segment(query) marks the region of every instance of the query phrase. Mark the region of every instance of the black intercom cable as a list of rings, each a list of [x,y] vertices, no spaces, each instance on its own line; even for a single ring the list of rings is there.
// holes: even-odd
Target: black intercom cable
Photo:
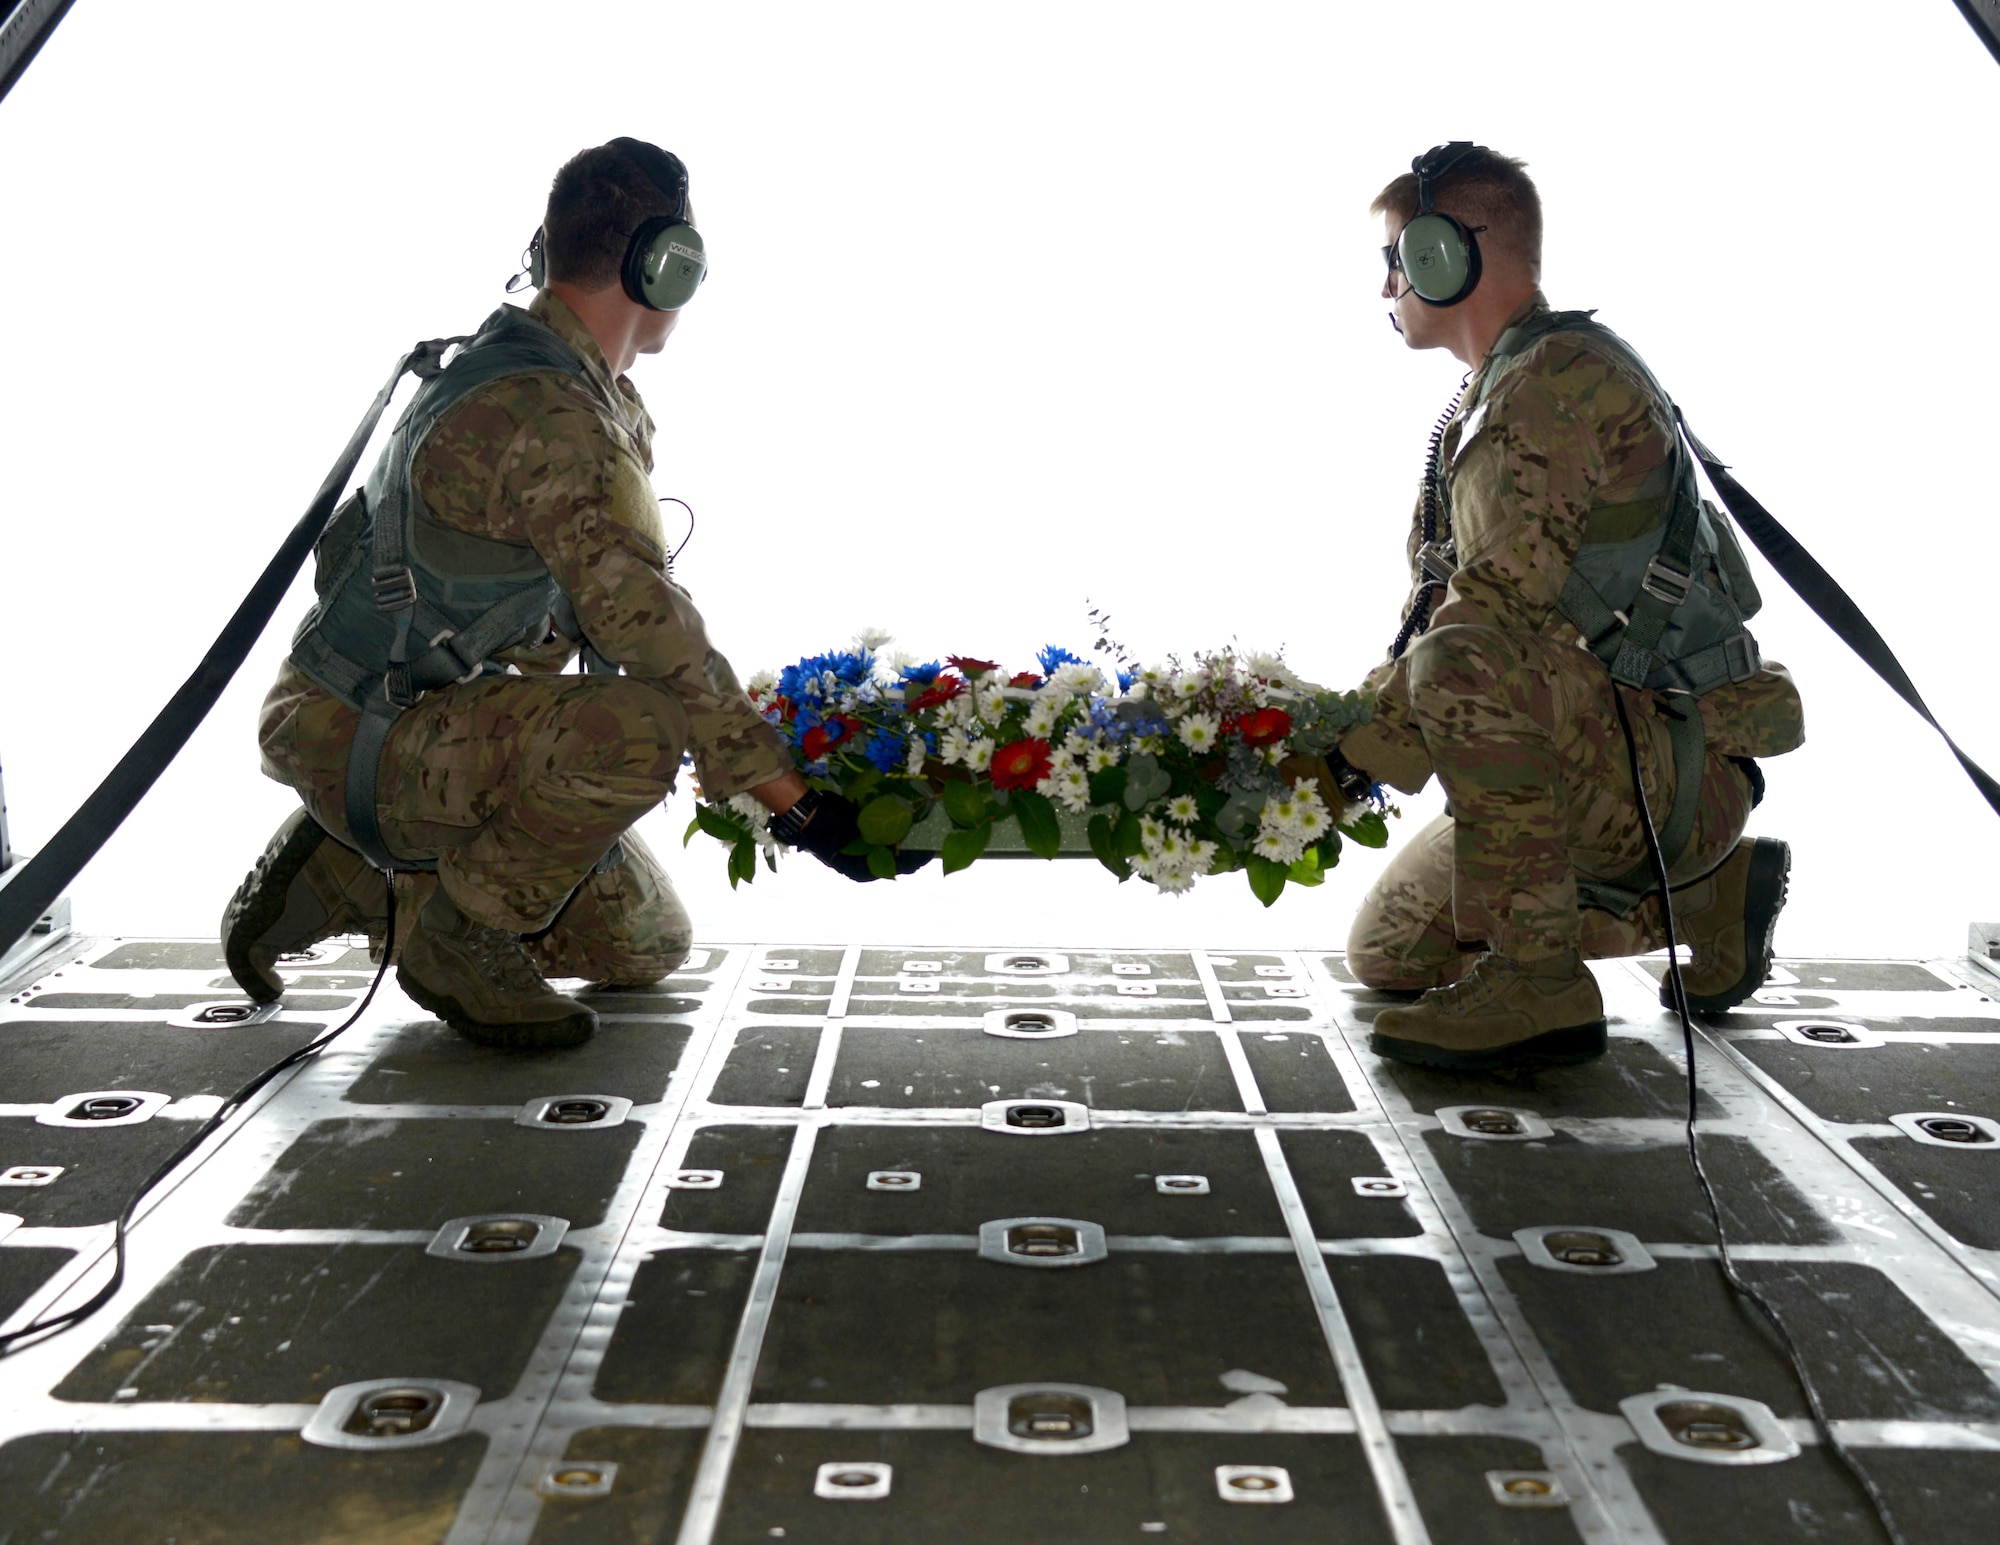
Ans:
[[[114,1268],[110,1279],[79,1306],[0,1335],[0,1358],[71,1328],[98,1312],[117,1292],[124,1282],[128,1234],[133,1216],[147,1195],[205,1142],[256,1093],[283,1072],[314,1057],[363,1017],[385,978],[394,955],[396,898],[393,875],[387,878],[387,920],[382,960],[365,995],[347,1019],[275,1062],[237,1090],[139,1186],[117,1218],[114,1229],[113,1250]]]
[[[696,517],[691,505],[686,501],[675,496],[658,496],[658,503],[663,504],[670,502],[680,505],[687,513],[688,519],[687,531],[680,542],[666,558],[666,566],[670,572],[673,565],[692,538],[695,529]]]
[[[1420,520],[1420,540],[1426,547],[1436,542],[1442,501],[1440,496],[1442,440],[1456,414],[1471,380],[1469,373],[1462,381],[1431,432],[1427,450]],[[1414,637],[1425,629],[1443,581],[1427,576],[1389,649],[1389,659],[1393,661],[1401,657]]]
[[[1758,1310],[1779,1341],[1808,1405],[1813,1424],[1827,1448],[1864,1492],[1887,1539],[1894,1545],[1908,1545],[1879,1486],[1836,1433],[1798,1345],[1776,1309],[1759,1288],[1741,1276],[1731,1254],[1716,1194],[1702,1162],[1697,1136],[1698,1090],[1694,1032],[1678,955],[1668,872],[1642,780],[1639,753],[1622,689],[1614,684],[1612,691],[1626,745],[1631,778],[1655,882],[1659,890],[1667,956],[1667,982],[1682,1034],[1686,1072],[1686,1146],[1691,1168],[1705,1200],[1717,1241],[1719,1268],[1732,1293]],[[1691,701],[1683,711],[1700,711]]]

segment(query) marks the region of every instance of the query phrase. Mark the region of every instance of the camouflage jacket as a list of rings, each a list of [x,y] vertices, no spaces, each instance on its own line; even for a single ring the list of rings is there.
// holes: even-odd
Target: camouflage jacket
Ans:
[[[1667,408],[1627,367],[1579,336],[1557,333],[1505,360],[1483,364],[1441,441],[1444,504],[1459,566],[1429,618],[1428,628],[1466,623],[1543,635],[1581,645],[1580,633],[1555,607],[1578,551],[1593,506],[1631,501],[1672,452],[1675,430]],[[1803,741],[1802,708],[1785,668],[1769,662],[1749,681],[1717,687],[1699,699],[1711,749],[1726,755],[1768,756],[1792,749]],[[1407,792],[1418,792],[1430,775],[1429,759],[1410,711],[1408,652],[1400,660],[1384,660],[1363,683],[1377,698],[1376,718],[1343,737],[1341,751],[1355,765]],[[1420,493],[1408,543],[1412,585],[1404,616],[1422,593]],[[1507,320],[1507,328],[1549,308],[1539,291]],[[1501,372],[1490,382],[1483,377],[1497,362]]]
[[[659,508],[649,480],[654,425],[630,379],[612,375],[600,346],[569,307],[544,289],[528,309],[583,358],[589,383],[548,371],[506,377],[476,392],[449,412],[428,437],[412,469],[416,487],[431,514],[443,524],[491,539],[532,547],[568,598],[590,643],[608,659],[670,691],[686,711],[697,768],[705,795],[721,799],[778,776],[793,766],[784,742],[751,706],[727,660],[710,644],[701,614],[671,576]],[[577,647],[554,633],[545,642],[505,651],[499,657],[527,673],[562,671]]]

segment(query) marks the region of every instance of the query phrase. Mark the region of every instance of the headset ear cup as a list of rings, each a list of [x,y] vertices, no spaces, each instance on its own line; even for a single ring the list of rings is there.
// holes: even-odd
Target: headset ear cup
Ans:
[[[706,270],[705,247],[697,230],[672,217],[656,217],[642,223],[628,245],[620,277],[627,297],[652,310],[675,311],[685,305],[702,282]]]
[[[531,287],[539,291],[546,285],[546,260],[544,246],[544,229],[538,226],[531,240],[528,250],[528,273]]]
[[[1470,294],[1478,282],[1482,266],[1476,237],[1459,222],[1446,214],[1420,213],[1407,223],[1397,239],[1399,264],[1412,291],[1422,300],[1436,306],[1454,305]]]

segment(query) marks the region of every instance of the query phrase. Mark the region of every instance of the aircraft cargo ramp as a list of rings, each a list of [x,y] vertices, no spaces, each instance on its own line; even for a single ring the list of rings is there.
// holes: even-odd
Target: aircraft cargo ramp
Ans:
[[[128,1281],[91,1321],[0,1362],[0,1542],[216,1542],[1037,1541],[1840,1542],[1878,1538],[1862,1493],[1822,1448],[1777,1342],[1727,1291],[1684,1150],[1680,1033],[1654,999],[1658,960],[1600,965],[1614,1036],[1602,1061],[1540,1076],[1446,1077],[1380,1062],[1365,1047],[1378,997],[1352,984],[1338,956],[1228,951],[719,945],[654,990],[599,995],[600,1035],[575,1051],[513,1055],[473,1049],[388,987],[355,1029],[268,1088],[150,1198],[131,1234]],[[1787,961],[1753,1003],[1704,1025],[1702,1146],[1740,1267],[1779,1305],[1837,1425],[1913,1543],[1991,1545],[2000,1529],[2000,977],[1974,956],[1955,961]],[[69,938],[0,993],[0,1311],[15,1326],[101,1281],[114,1219],[132,1189],[231,1089],[350,1012],[370,977],[366,953],[341,941],[294,961],[277,1011],[252,1010],[208,943]]]

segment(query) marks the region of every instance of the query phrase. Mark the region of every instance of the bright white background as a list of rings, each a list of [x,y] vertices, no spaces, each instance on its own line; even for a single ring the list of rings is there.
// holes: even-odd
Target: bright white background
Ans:
[[[1528,159],[1549,207],[1546,288],[1557,305],[1590,306],[1640,347],[1708,442],[1853,591],[1972,754],[2000,769],[1994,690],[1991,257],[2000,238],[1987,172],[2000,73],[1946,0],[1901,5],[1691,0],[1671,8],[1563,0],[1394,6],[1114,4],[351,3],[330,7],[83,0],[0,110],[0,272],[6,283],[0,741],[16,845],[31,852],[75,807],[182,678],[301,509],[394,358],[416,338],[469,330],[498,299],[564,157],[621,132],[659,141],[685,157],[715,272],[666,352],[635,373],[661,428],[655,483],[701,512],[680,571],[744,675],[880,624],[913,651],[1026,658],[1042,642],[1087,646],[1086,598],[1108,607],[1134,652],[1282,645],[1304,675],[1352,685],[1396,625],[1406,518],[1429,425],[1460,376],[1453,360],[1404,352],[1384,321],[1371,195],[1431,142],[1469,136]],[[1999,916],[2000,830],[1936,740],[1768,576],[1759,636],[1805,691],[1810,744],[1778,762],[1753,829],[1789,838],[1797,865],[1780,948],[1858,954],[1956,954],[1969,918]],[[1262,911],[1236,876],[1176,901],[1083,864],[995,864],[858,890],[802,860],[732,896],[716,845],[680,852],[686,798],[646,823],[708,938],[1337,945],[1381,857],[1353,851],[1331,883]],[[254,715],[308,592],[301,586],[206,727],[73,891],[85,931],[203,933],[293,796],[255,770]],[[1437,808],[1436,794],[1408,802],[1398,841]]]

